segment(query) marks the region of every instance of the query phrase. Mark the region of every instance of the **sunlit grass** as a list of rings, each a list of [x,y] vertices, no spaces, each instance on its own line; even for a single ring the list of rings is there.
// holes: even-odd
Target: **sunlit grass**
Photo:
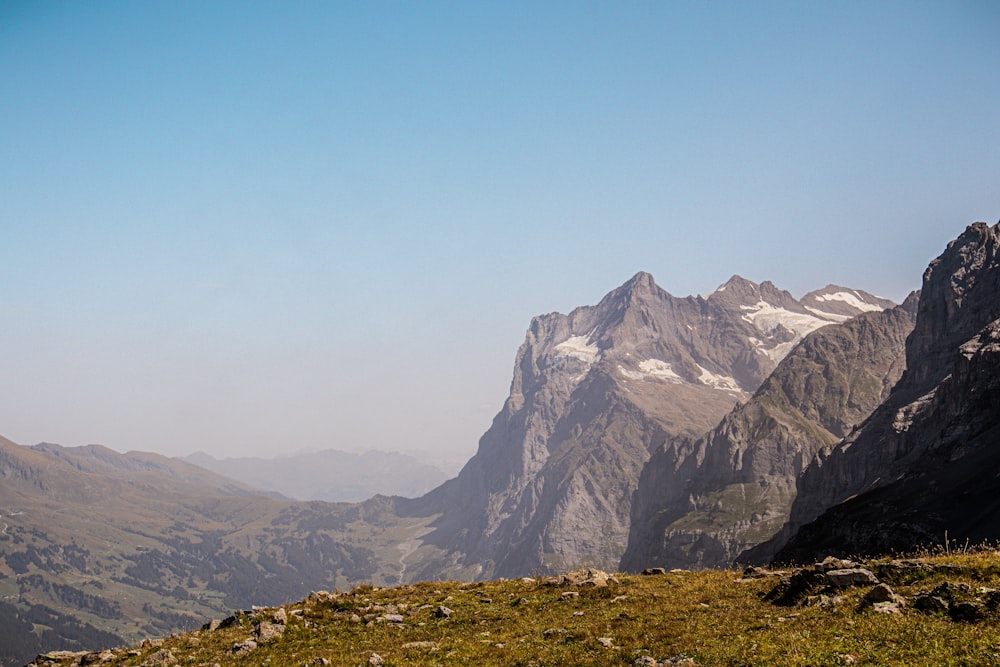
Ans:
[[[167,648],[181,665],[269,665],[273,667],[298,667],[302,665],[369,665],[376,653],[386,665],[632,665],[644,655],[674,664],[721,665],[1000,665],[1000,613],[983,599],[993,587],[1000,587],[1000,556],[990,550],[925,556],[938,569],[890,582],[895,592],[911,599],[945,582],[968,584],[971,597],[979,600],[986,616],[977,623],[954,622],[944,614],[922,613],[908,604],[900,614],[882,614],[863,608],[862,599],[870,586],[835,592],[842,598],[834,603],[779,606],[765,601],[763,597],[781,581],[778,573],[751,580],[734,571],[677,572],[652,576],[620,575],[606,587],[549,585],[543,580],[515,580],[478,583],[426,583],[382,589],[366,586],[332,596],[319,596],[285,608],[288,620],[284,635],[245,654],[234,654],[231,647],[253,636],[255,623],[271,618],[276,609],[260,610],[241,616],[233,627],[169,637],[159,646],[147,646],[130,655],[118,651],[111,665],[141,665],[156,652]],[[402,623],[383,620],[390,613],[402,616]],[[887,559],[866,564],[875,572]],[[448,616],[437,612],[442,606],[452,610]]]

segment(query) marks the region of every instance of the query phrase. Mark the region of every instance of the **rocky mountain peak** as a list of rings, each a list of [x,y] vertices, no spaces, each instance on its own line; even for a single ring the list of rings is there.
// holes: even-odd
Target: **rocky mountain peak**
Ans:
[[[737,302],[753,303],[760,299],[760,285],[735,274],[724,283],[719,286],[715,291],[708,295],[708,299],[732,301]]]
[[[956,348],[1000,316],[1000,301],[996,298],[1000,288],[1000,223],[991,227],[981,221],[969,226],[962,235],[952,241],[941,255],[931,262],[924,274],[916,329],[908,342],[908,379],[917,391],[936,384],[946,372],[947,362]]]

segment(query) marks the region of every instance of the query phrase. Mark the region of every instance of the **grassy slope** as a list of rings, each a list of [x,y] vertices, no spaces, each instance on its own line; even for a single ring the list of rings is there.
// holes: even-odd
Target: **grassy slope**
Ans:
[[[367,665],[376,653],[389,665],[630,665],[644,655],[681,665],[687,656],[698,665],[1000,665],[1000,612],[993,609],[977,622],[959,622],[912,608],[913,596],[947,582],[970,584],[969,598],[987,599],[989,589],[1000,586],[1000,553],[986,549],[977,553],[927,557],[940,568],[888,583],[910,602],[899,615],[887,615],[859,608],[861,599],[871,586],[848,589],[836,604],[778,606],[763,599],[779,582],[777,573],[751,580],[734,571],[677,572],[655,576],[621,575],[606,588],[547,584],[541,580],[517,580],[476,583],[423,583],[386,589],[363,586],[336,596],[313,595],[311,599],[285,608],[290,615],[284,635],[240,656],[231,647],[251,637],[255,623],[273,617],[274,608],[240,615],[235,626],[168,637],[162,644],[106,654],[106,665],[140,665],[159,651],[169,650],[178,664],[299,666],[308,664]],[[403,623],[363,621],[389,612],[402,614]],[[454,611],[448,618],[437,618],[433,612],[442,604]],[[563,596],[573,590],[580,596]]]

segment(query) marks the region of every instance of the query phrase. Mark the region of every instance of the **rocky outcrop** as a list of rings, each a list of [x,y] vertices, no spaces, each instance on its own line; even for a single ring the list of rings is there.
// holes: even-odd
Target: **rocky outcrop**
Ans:
[[[695,437],[714,425],[736,402],[746,399],[804,335],[841,318],[808,310],[787,293],[766,282],[759,285],[735,276],[707,297],[676,298],[659,288],[648,274],[640,273],[593,306],[579,308],[567,315],[554,313],[534,318],[517,356],[510,396],[481,441],[478,451],[456,478],[421,498],[399,506],[405,514],[435,517],[431,530],[408,562],[407,576],[426,578],[446,576],[483,578],[564,571],[584,565],[616,569],[626,545],[631,518],[631,500],[649,453],[667,439],[680,436]],[[868,303],[855,312],[879,307]]]
[[[863,554],[911,549],[949,539],[978,541],[1000,537],[999,501],[1000,481],[996,474],[1000,460],[1000,225],[977,223],[965,230],[925,272],[915,327],[906,344],[907,370],[889,397],[862,426],[833,447],[821,452],[803,473],[787,532],[746,555],[755,560],[807,560],[820,552]],[[785,546],[789,534],[795,537]]]
[[[805,338],[778,366],[749,401],[737,406],[713,429],[698,439],[675,438],[654,453],[641,476],[634,502],[628,547],[620,564],[624,571],[638,571],[652,564],[673,567],[728,567],[741,552],[773,537],[786,525],[796,493],[798,477],[822,446],[832,446],[872,412],[886,397],[903,372],[905,338],[912,329],[917,300],[913,294],[903,305],[890,310],[864,313],[839,325],[822,328]],[[856,294],[839,289],[835,294]]]

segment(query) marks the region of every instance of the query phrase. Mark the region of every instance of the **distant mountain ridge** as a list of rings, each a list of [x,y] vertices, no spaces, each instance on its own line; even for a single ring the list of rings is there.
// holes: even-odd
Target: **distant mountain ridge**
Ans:
[[[217,459],[207,454],[197,453],[184,458],[185,461],[259,489],[278,493],[285,497],[301,500],[319,500],[331,502],[357,502],[379,495],[419,496],[447,480],[446,474],[438,468],[407,454],[396,452],[372,451],[353,453],[329,449],[289,455],[277,458],[244,457]]]

